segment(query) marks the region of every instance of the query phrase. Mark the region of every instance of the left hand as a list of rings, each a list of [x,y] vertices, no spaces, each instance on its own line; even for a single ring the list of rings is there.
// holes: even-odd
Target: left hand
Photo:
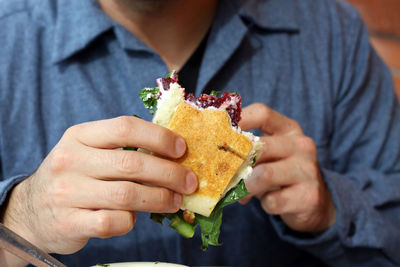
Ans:
[[[329,191],[323,180],[319,167],[317,157],[317,150],[313,140],[305,135],[298,123],[273,110],[265,105],[257,103],[244,108],[242,112],[242,119],[238,125],[244,130],[257,128],[267,135],[260,138],[265,143],[262,154],[258,160],[251,177],[246,180],[246,186],[250,194],[240,202],[245,205],[254,195],[259,199],[263,208],[268,214],[279,215],[290,228],[296,231],[317,233],[327,229],[336,221],[336,210]]]

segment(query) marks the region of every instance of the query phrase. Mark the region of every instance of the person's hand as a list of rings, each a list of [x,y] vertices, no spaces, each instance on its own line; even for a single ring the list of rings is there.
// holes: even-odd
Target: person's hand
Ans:
[[[182,200],[182,194],[190,194],[197,189],[197,178],[190,170],[168,159],[181,157],[185,152],[186,145],[183,139],[168,129],[133,117],[120,117],[114,119],[85,123],[69,128],[58,143],[48,155],[34,174],[18,185],[13,190],[3,217],[4,224],[47,252],[66,254],[72,253],[82,248],[91,237],[105,238],[124,234],[130,231],[135,224],[136,216],[135,211],[170,213],[178,211]],[[164,158],[140,152],[115,149],[129,146],[143,148],[156,153]]]
[[[244,130],[257,128],[267,135],[260,138],[265,144],[261,155],[251,177],[246,180],[246,186],[250,194],[240,202],[245,205],[254,195],[259,199],[264,210],[269,214],[280,216],[287,226],[296,231],[307,232],[320,232],[326,230],[336,221],[336,211],[329,192],[322,178],[317,159],[317,152],[316,147],[312,139],[304,135],[302,130],[298,123],[278,113],[265,105],[257,103],[244,108],[239,126]]]

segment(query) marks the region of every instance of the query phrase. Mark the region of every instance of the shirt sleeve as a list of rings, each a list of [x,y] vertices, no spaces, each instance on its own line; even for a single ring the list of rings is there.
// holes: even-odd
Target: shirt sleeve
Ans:
[[[321,166],[324,179],[331,192],[334,203],[337,209],[337,219],[334,225],[322,234],[316,236],[300,234],[290,230],[278,217],[272,215],[271,220],[278,234],[282,239],[295,245],[320,258],[328,264],[338,266],[400,266],[400,113],[398,100],[394,92],[391,74],[372,48],[369,42],[368,32],[358,15],[353,12],[353,16],[348,19],[346,33],[342,41],[344,49],[338,54],[335,70],[341,69],[335,98],[333,127],[330,143],[330,166]]]
[[[18,175],[8,178],[4,180],[0,181],[0,206],[3,207],[4,202],[6,199],[8,194],[13,188],[15,186],[29,176],[24,174],[22,175]]]

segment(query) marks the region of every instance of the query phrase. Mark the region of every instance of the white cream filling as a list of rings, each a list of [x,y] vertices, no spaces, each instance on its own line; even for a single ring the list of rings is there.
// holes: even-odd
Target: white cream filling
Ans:
[[[255,136],[250,132],[240,131],[242,130],[238,127],[232,127],[236,132],[243,135],[251,141],[253,145],[251,150],[246,159],[239,168],[235,175],[232,178],[228,185],[225,189],[221,197],[221,198],[224,197],[227,192],[233,188],[243,179],[247,179],[251,175],[253,170],[252,166],[253,164],[253,160],[257,160],[260,155],[261,155],[262,151],[261,149],[264,144],[265,143],[261,142],[259,137]]]
[[[152,122],[164,127],[168,127],[170,121],[178,106],[180,102],[184,100],[184,89],[177,83],[171,83],[169,90],[164,90],[160,89],[161,95],[158,101],[157,106],[157,110],[153,118]]]

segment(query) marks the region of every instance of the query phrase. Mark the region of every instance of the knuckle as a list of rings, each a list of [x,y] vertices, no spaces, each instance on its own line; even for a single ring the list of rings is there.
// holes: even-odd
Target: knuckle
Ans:
[[[167,144],[171,142],[170,137],[167,130],[163,128],[159,128],[158,130],[152,131],[152,136],[156,145],[164,147]]]
[[[62,179],[55,179],[49,189],[48,193],[52,202],[56,205],[59,205],[65,202],[65,200],[69,199],[71,189],[70,187],[70,183]]]
[[[87,127],[88,123],[81,123],[79,124],[73,125],[67,128],[64,133],[63,136],[63,138],[69,139],[73,139],[75,138]]]
[[[259,110],[267,117],[269,116],[271,111],[270,108],[265,105],[266,104],[260,103],[256,103],[255,106],[256,109]]]
[[[170,190],[166,189],[163,189],[159,190],[158,200],[160,204],[162,211],[170,211],[173,206],[173,194]]]
[[[76,125],[68,127],[64,133],[64,136],[72,136],[76,133],[74,132],[77,132],[79,127],[81,126],[79,125]]]
[[[264,164],[260,166],[262,169],[262,174],[261,178],[264,184],[267,185],[271,183],[271,179],[272,179],[274,175],[274,171],[273,168],[272,168],[266,164]]]
[[[177,175],[175,174],[179,173],[179,171],[178,166],[174,165],[170,166],[169,166],[165,169],[164,174],[163,180],[164,180],[166,185],[169,185],[173,187],[179,186],[180,182],[179,180],[178,182]]]
[[[71,164],[73,160],[73,154],[71,150],[64,146],[57,146],[52,152],[50,159],[50,168],[53,173],[59,173],[67,169]]]
[[[317,166],[317,165],[312,162],[303,162],[300,166],[304,175],[313,181],[317,180],[318,175],[317,174],[319,170]]]
[[[321,196],[317,187],[317,185],[311,185],[313,186],[309,186],[308,190],[306,190],[303,194],[304,198],[304,202],[302,203],[307,203],[307,206],[312,209],[313,209],[317,208],[320,204],[321,200]]]
[[[302,128],[300,124],[296,121],[291,119],[289,119],[292,126],[293,130],[301,130]]]
[[[120,116],[115,119],[115,127],[116,135],[120,138],[125,138],[129,136],[132,132],[134,125],[132,118],[131,118],[127,116]]]
[[[276,202],[274,198],[268,195],[266,196],[265,196],[263,201],[262,202],[262,206],[267,213],[270,214],[278,214],[277,209]]]
[[[117,169],[122,173],[131,175],[142,171],[144,164],[143,160],[140,156],[136,156],[136,153],[128,152],[120,153],[120,155],[117,159],[117,161],[115,164]]]
[[[314,153],[316,153],[316,146],[312,138],[306,136],[302,136],[302,137],[297,138],[296,143],[297,147],[302,151],[309,154]]]
[[[106,237],[110,235],[110,232],[112,224],[112,220],[109,214],[107,213],[99,213],[96,219],[95,226],[95,232],[96,236],[101,237]]]
[[[130,182],[120,182],[111,192],[111,198],[117,205],[118,206],[124,209],[129,209],[131,205],[133,202],[135,194],[134,190],[132,190],[132,186]]]
[[[169,167],[165,172],[165,179],[168,184],[172,183],[174,182],[174,178],[175,168],[173,167]]]
[[[59,221],[55,223],[54,228],[56,232],[57,233],[62,236],[69,236],[73,231],[74,233],[74,228],[73,224],[64,222],[63,221]]]
[[[264,104],[260,102],[257,102],[252,105],[256,110],[257,108],[257,110],[266,108],[267,110],[267,106]]]

